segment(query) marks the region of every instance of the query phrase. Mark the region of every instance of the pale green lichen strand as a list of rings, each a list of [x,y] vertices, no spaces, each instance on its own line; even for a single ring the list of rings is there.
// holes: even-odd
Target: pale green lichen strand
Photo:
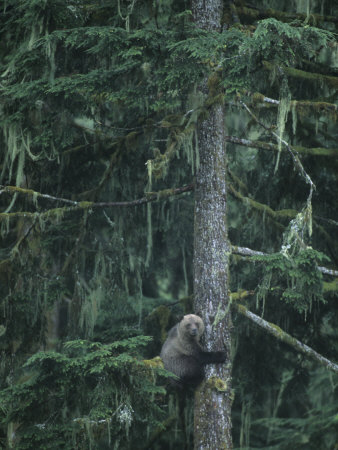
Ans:
[[[282,151],[282,141],[286,123],[291,104],[291,95],[288,87],[286,78],[284,78],[282,83],[281,92],[281,98],[278,106],[277,123],[277,132],[279,137],[278,142],[278,151],[276,163],[275,168],[275,172],[277,171],[279,163],[281,151]]]

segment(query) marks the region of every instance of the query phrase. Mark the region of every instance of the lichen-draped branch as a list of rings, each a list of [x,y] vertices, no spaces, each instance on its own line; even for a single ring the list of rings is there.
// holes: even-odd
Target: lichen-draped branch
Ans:
[[[318,82],[323,82],[328,85],[334,88],[338,89],[338,77],[331,76],[325,75],[318,73],[309,72],[298,69],[293,68],[284,66],[282,69],[288,75],[295,78],[299,78],[305,80],[313,81]],[[274,65],[267,61],[263,61],[263,67],[270,71],[274,69]]]
[[[232,306],[241,314],[249,319],[257,325],[262,328],[266,331],[271,334],[279,340],[290,345],[297,351],[302,353],[318,362],[334,372],[338,373],[338,365],[334,363],[317,352],[313,349],[290,335],[284,331],[276,325],[263,319],[250,311],[244,306],[240,304],[232,303]]]
[[[337,117],[338,113],[338,105],[331,103],[319,101],[299,100],[292,100],[290,103],[290,107],[295,109],[301,111],[305,109],[310,109],[314,112],[320,112],[327,113],[336,117]],[[266,96],[258,92],[256,92],[251,95],[252,101],[255,105],[263,104],[267,104],[267,106],[277,107],[280,103],[280,101]]]
[[[52,196],[48,194],[43,194],[39,192],[35,191],[31,189],[23,188],[15,186],[8,186],[0,185],[0,194],[4,193],[13,194],[17,193],[26,195],[30,197],[41,198],[54,201],[58,201],[76,206],[77,206],[79,202],[78,202],[71,200],[58,197]]]
[[[235,136],[225,136],[225,140],[231,143],[243,146],[265,150],[270,150],[278,152],[278,145],[267,142],[246,139],[238,138]],[[298,146],[294,146],[292,147],[298,154],[302,155],[323,156],[338,157],[338,148],[310,148]]]
[[[257,256],[265,256],[269,254],[263,252],[250,249],[249,248],[232,245],[231,250],[232,248],[232,253],[235,254],[246,257]],[[338,277],[338,270],[330,269],[321,266],[317,266],[318,270],[324,274],[333,276]]]
[[[243,203],[243,204],[252,208],[268,217],[275,227],[279,230],[283,232],[285,231],[285,226],[280,223],[279,219],[285,218],[289,220],[293,220],[297,215],[298,211],[290,209],[287,209],[276,211],[271,208],[267,205],[258,202],[250,197],[243,195],[240,191],[236,190],[233,184],[229,183],[229,188],[228,192]],[[240,190],[247,192],[247,189],[244,183],[235,175],[228,169],[228,173],[232,180],[236,183]],[[323,227],[314,222],[316,226],[323,235],[330,245],[332,245],[332,239],[329,233],[327,233]],[[320,219],[325,220],[332,224],[332,225],[336,225],[334,221],[328,219],[324,219],[317,216],[315,216],[315,219]]]
[[[49,200],[58,201],[69,203],[73,206],[67,207],[50,209],[41,213],[37,212],[20,211],[11,213],[0,213],[0,220],[15,217],[31,217],[33,218],[38,216],[47,217],[57,213],[62,213],[70,211],[99,208],[112,207],[128,207],[137,206],[151,202],[164,199],[194,190],[194,184],[190,184],[179,188],[167,189],[156,192],[152,192],[146,193],[146,196],[136,200],[120,202],[94,202],[84,201],[78,202],[62,198],[55,197],[28,189],[19,188],[12,186],[3,187],[2,192],[15,193],[15,192],[31,196],[41,197]]]
[[[275,220],[278,220],[283,218],[290,219],[295,218],[298,213],[298,211],[290,209],[287,209],[276,211],[271,208],[267,205],[258,202],[254,200],[249,197],[244,196],[234,188],[233,184],[229,184],[229,193],[246,205],[248,205],[252,208],[265,214]],[[280,224],[276,223],[277,227],[283,231],[284,227]]]
[[[139,206],[146,203],[159,200],[164,199],[194,190],[194,183],[179,188],[160,190],[162,191],[148,193],[145,197],[131,201],[119,202],[78,202],[71,200],[40,193],[34,190],[21,188],[14,186],[0,186],[0,194],[5,192],[12,194],[18,193],[33,197],[42,198],[53,201],[58,201],[68,203],[74,205],[71,207],[51,209],[40,213],[34,212],[22,211],[11,213],[0,213],[0,220],[15,217],[23,217],[35,219],[40,216],[44,219],[58,214],[77,210],[104,207],[126,207]],[[256,202],[249,198],[242,195],[229,184],[231,193],[245,203],[265,212],[273,218],[283,217],[292,218],[298,213],[293,210],[288,210],[274,211],[266,205]],[[268,254],[263,252],[243,247],[232,245],[232,253],[237,255],[246,257],[255,256],[263,256]],[[338,276],[338,270],[330,269],[324,267],[318,266],[319,271],[327,275]]]

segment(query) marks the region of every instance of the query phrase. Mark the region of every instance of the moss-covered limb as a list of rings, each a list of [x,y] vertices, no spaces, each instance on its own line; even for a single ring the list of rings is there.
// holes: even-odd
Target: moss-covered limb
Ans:
[[[338,290],[338,277],[331,282],[324,282],[323,285],[323,289],[324,293],[335,292],[337,292]],[[338,272],[337,270],[336,272]]]
[[[310,185],[310,190],[307,201],[309,204],[311,201],[313,192],[316,188],[311,178],[305,170],[297,154],[293,150],[289,144],[276,133],[259,120],[246,104],[242,101],[239,103],[246,109],[249,114],[256,122],[258,124],[276,138],[279,143],[283,144],[290,154],[293,160],[295,167],[303,177],[305,179],[306,183]]]
[[[302,112],[302,111],[310,109],[314,112],[322,113],[326,113],[336,117],[338,116],[338,105],[322,101],[295,100],[290,101],[290,109],[294,108],[298,111]],[[266,104],[273,107],[278,107],[280,101],[275,99],[269,98],[258,92],[251,95],[252,101],[255,105]]]
[[[338,365],[318,353],[313,349],[290,335],[284,331],[276,325],[263,319],[250,311],[244,306],[240,304],[232,303],[233,307],[241,314],[249,319],[279,340],[290,345],[297,351],[302,353],[318,362],[334,372],[338,373]]]
[[[54,201],[58,201],[76,206],[79,202],[74,201],[67,199],[52,196],[48,194],[43,194],[39,192],[29,189],[27,189],[15,186],[6,186],[0,185],[0,194],[3,193],[13,194],[17,193],[25,195],[29,197],[36,198],[41,198]]]
[[[231,302],[232,301],[237,301],[245,298],[249,296],[254,295],[255,292],[253,291],[249,291],[242,289],[236,292],[232,292],[230,295]]]
[[[267,255],[269,254],[263,252],[250,249],[249,248],[232,245],[231,247],[232,253],[241,256],[245,257],[258,256],[262,256]],[[318,266],[318,270],[324,274],[333,276],[338,277],[338,270],[330,269],[320,266]]]
[[[230,295],[230,299],[233,301],[238,301],[242,299],[246,298],[255,294],[255,291],[248,291],[243,289],[236,292],[232,292]],[[338,291],[338,277],[331,282],[323,282],[323,292],[326,293],[334,292]],[[320,269],[328,270],[330,269],[322,268],[317,268]],[[337,273],[336,275],[338,275],[338,270]],[[255,252],[258,253],[260,252]]]
[[[272,17],[282,22],[288,22],[296,20],[303,21],[307,20],[310,24],[317,25],[323,22],[331,22],[338,23],[338,17],[334,16],[323,16],[319,14],[310,14],[308,18],[306,14],[291,12],[293,13],[284,12],[279,10],[271,9],[260,9],[252,8],[248,6],[237,6],[237,12],[240,17],[246,21],[252,22],[263,19]]]
[[[246,195],[247,195],[249,191],[247,185],[235,174],[227,167],[227,173],[232,181],[236,184],[240,191],[240,192],[245,194]]]
[[[226,136],[225,139],[228,142],[243,146],[261,149],[266,150],[270,150],[278,152],[278,146],[279,145],[261,141],[255,141],[247,139],[243,139],[232,136]],[[334,157],[338,157],[338,148],[309,148],[298,146],[292,146],[292,149],[301,155],[326,156]],[[284,152],[285,150],[283,147],[282,149]]]
[[[35,212],[21,211],[10,213],[0,213],[0,221],[4,221],[13,219],[14,218],[19,218],[23,217],[29,219],[35,219],[38,215],[42,218],[44,218],[46,213],[47,214],[49,213],[53,214],[53,213],[56,209],[52,209],[46,212],[40,213]],[[57,211],[58,210],[62,211],[66,210],[75,209],[77,208],[57,208]]]
[[[0,220],[9,220],[13,218],[18,218],[22,217],[33,220],[37,218],[48,220],[49,219],[54,219],[61,218],[65,213],[80,210],[90,209],[94,204],[91,202],[80,202],[75,206],[71,207],[55,208],[42,212],[35,212],[21,211],[10,213],[0,213]]]
[[[123,202],[88,202],[84,201],[80,202],[73,202],[75,206],[50,209],[41,213],[35,212],[22,211],[10,213],[0,213],[0,220],[7,220],[13,218],[24,217],[33,219],[39,217],[45,219],[62,216],[64,213],[72,211],[108,207],[125,207],[138,206],[150,202],[156,201],[160,199],[166,199],[170,197],[178,195],[182,193],[192,191],[195,185],[191,184],[180,188],[168,189],[162,191],[149,193],[147,196],[136,200]],[[58,198],[49,196],[49,199],[56,200],[61,200]]]
[[[251,256],[261,256],[268,255],[265,253],[260,251],[256,251],[245,247],[241,247],[233,245],[232,244],[231,249],[233,254],[235,254],[246,257]]]
[[[147,193],[145,197],[135,200],[127,202],[103,202],[93,203],[92,206],[93,208],[110,207],[123,207],[138,206],[146,203],[165,199],[187,192],[194,190],[194,184],[190,184],[179,188],[167,189],[156,192],[151,192]]]
[[[304,70],[316,73],[321,73],[325,75],[332,75],[334,76],[338,75],[338,68],[333,65],[328,66],[324,63],[319,62],[318,60],[316,61],[311,61],[307,59],[301,59],[301,63]]]
[[[336,276],[337,278],[338,274],[338,270],[330,269],[320,266],[318,266],[318,270],[327,275]]]
[[[283,71],[288,75],[294,78],[299,78],[303,80],[306,80],[314,82],[319,82],[324,83],[334,88],[338,89],[338,77],[325,75],[318,73],[307,72],[302,70],[289,67],[283,67]],[[263,67],[270,71],[274,69],[274,65],[267,61],[263,61]]]
[[[267,205],[258,202],[246,196],[244,196],[234,188],[231,183],[229,186],[229,193],[233,195],[234,197],[238,199],[243,203],[260,212],[277,221],[281,219],[286,219],[290,220],[296,217],[298,211],[290,209],[287,209],[276,211],[272,209]],[[284,230],[284,226],[278,223],[275,224],[279,229]]]
[[[164,367],[162,360],[159,356],[157,356],[149,360],[143,360],[145,367],[150,369],[159,368],[163,369]]]
[[[68,149],[63,151],[61,155],[64,156],[71,155],[69,154],[80,152],[78,151],[83,151],[83,149],[90,147],[92,147],[92,144],[90,143],[85,143],[87,144],[78,145],[74,147],[68,148]]]

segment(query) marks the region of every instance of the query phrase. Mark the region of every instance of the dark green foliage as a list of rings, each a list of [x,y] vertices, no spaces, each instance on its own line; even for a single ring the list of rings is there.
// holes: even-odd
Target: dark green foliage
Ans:
[[[197,30],[193,23],[190,3],[183,1],[123,1],[7,0],[0,5],[0,184],[29,189],[54,197],[40,197],[30,191],[1,192],[0,308],[1,314],[0,341],[0,447],[23,449],[65,449],[144,448],[151,440],[155,449],[192,447],[191,420],[183,431],[171,399],[164,397],[165,372],[147,367],[142,360],[158,355],[166,332],[186,309],[177,300],[192,294],[193,222],[193,195],[189,193],[142,206],[121,208],[91,207],[82,202],[131,201],[159,191],[192,183],[199,163],[196,126],[214,102],[225,102],[228,136],[277,143],[268,130],[276,131],[291,144],[311,148],[337,148],[336,109],[332,105],[329,115],[321,103],[337,104],[336,89],[321,75],[336,76],[336,24],[329,18],[315,21],[311,14],[296,15],[293,3],[274,0],[253,2],[244,15],[240,2],[235,2],[240,21],[232,20],[226,3],[222,34]],[[273,151],[228,144],[229,181],[244,198],[228,195],[228,225],[231,244],[246,246],[271,255],[232,262],[231,288],[256,291],[257,297],[247,298],[247,306],[332,360],[337,361],[336,290],[327,295],[324,284],[334,279],[317,271],[318,264],[337,268],[337,160],[308,153],[300,161],[318,188],[309,202],[309,185],[284,147],[278,156]],[[337,442],[336,421],[336,379],[238,317],[234,317],[234,402],[233,415],[235,446],[243,448],[333,449]],[[311,13],[338,16],[334,1],[313,1]],[[267,127],[263,128],[235,102],[243,99]],[[207,76],[209,95],[204,98],[196,94],[198,84]],[[315,74],[315,78],[296,76],[289,68]],[[284,107],[262,101],[264,95],[283,102]],[[192,410],[190,402],[184,414],[191,419]],[[307,105],[290,104],[290,100],[307,101]],[[273,8],[281,8],[282,20]],[[257,23],[251,16],[260,11]],[[145,334],[156,337],[151,343]]]
[[[38,352],[29,359],[22,369],[20,378],[10,387],[1,392],[0,400],[7,417],[2,420],[4,426],[10,423],[25,423],[24,431],[20,433],[20,439],[15,439],[15,449],[36,448],[60,448],[64,449],[87,448],[99,448],[112,442],[120,448],[130,448],[125,440],[137,438],[140,443],[147,438],[147,433],[163,414],[161,410],[150,398],[161,397],[165,393],[164,389],[155,385],[156,375],[166,375],[164,370],[154,368],[150,369],[143,362],[136,358],[139,348],[149,343],[150,337],[140,336],[104,345],[98,342],[78,340],[65,343],[63,353],[51,352]],[[135,448],[141,448],[135,443]]]
[[[321,253],[316,251],[311,248],[307,248],[294,255],[279,253],[273,254],[266,256],[257,256],[253,258],[262,263],[263,273],[263,277],[262,281],[258,287],[258,300],[262,299],[265,301],[268,293],[274,294],[299,312],[305,313],[311,308],[314,301],[320,301],[324,302],[322,287],[322,275],[318,270],[318,264],[329,259]]]

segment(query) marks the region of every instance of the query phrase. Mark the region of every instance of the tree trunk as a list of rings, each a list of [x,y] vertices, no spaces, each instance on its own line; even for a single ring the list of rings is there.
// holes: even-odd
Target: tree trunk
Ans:
[[[194,302],[195,312],[202,317],[205,324],[204,347],[210,351],[226,349],[229,359],[230,353],[230,332],[231,322],[229,302],[228,271],[230,248],[227,235],[226,216],[226,163],[224,117],[223,105],[215,104],[209,111],[208,118],[200,124],[198,132],[198,142],[200,157],[200,166],[196,178],[195,201],[194,250]],[[194,430],[194,446],[196,450],[219,450],[232,448],[231,425],[231,362],[227,364],[210,365],[206,366],[206,379],[195,393]],[[196,25],[204,29],[219,30],[222,9],[219,0],[193,0],[193,12]],[[203,93],[207,91],[207,80],[200,86]]]

